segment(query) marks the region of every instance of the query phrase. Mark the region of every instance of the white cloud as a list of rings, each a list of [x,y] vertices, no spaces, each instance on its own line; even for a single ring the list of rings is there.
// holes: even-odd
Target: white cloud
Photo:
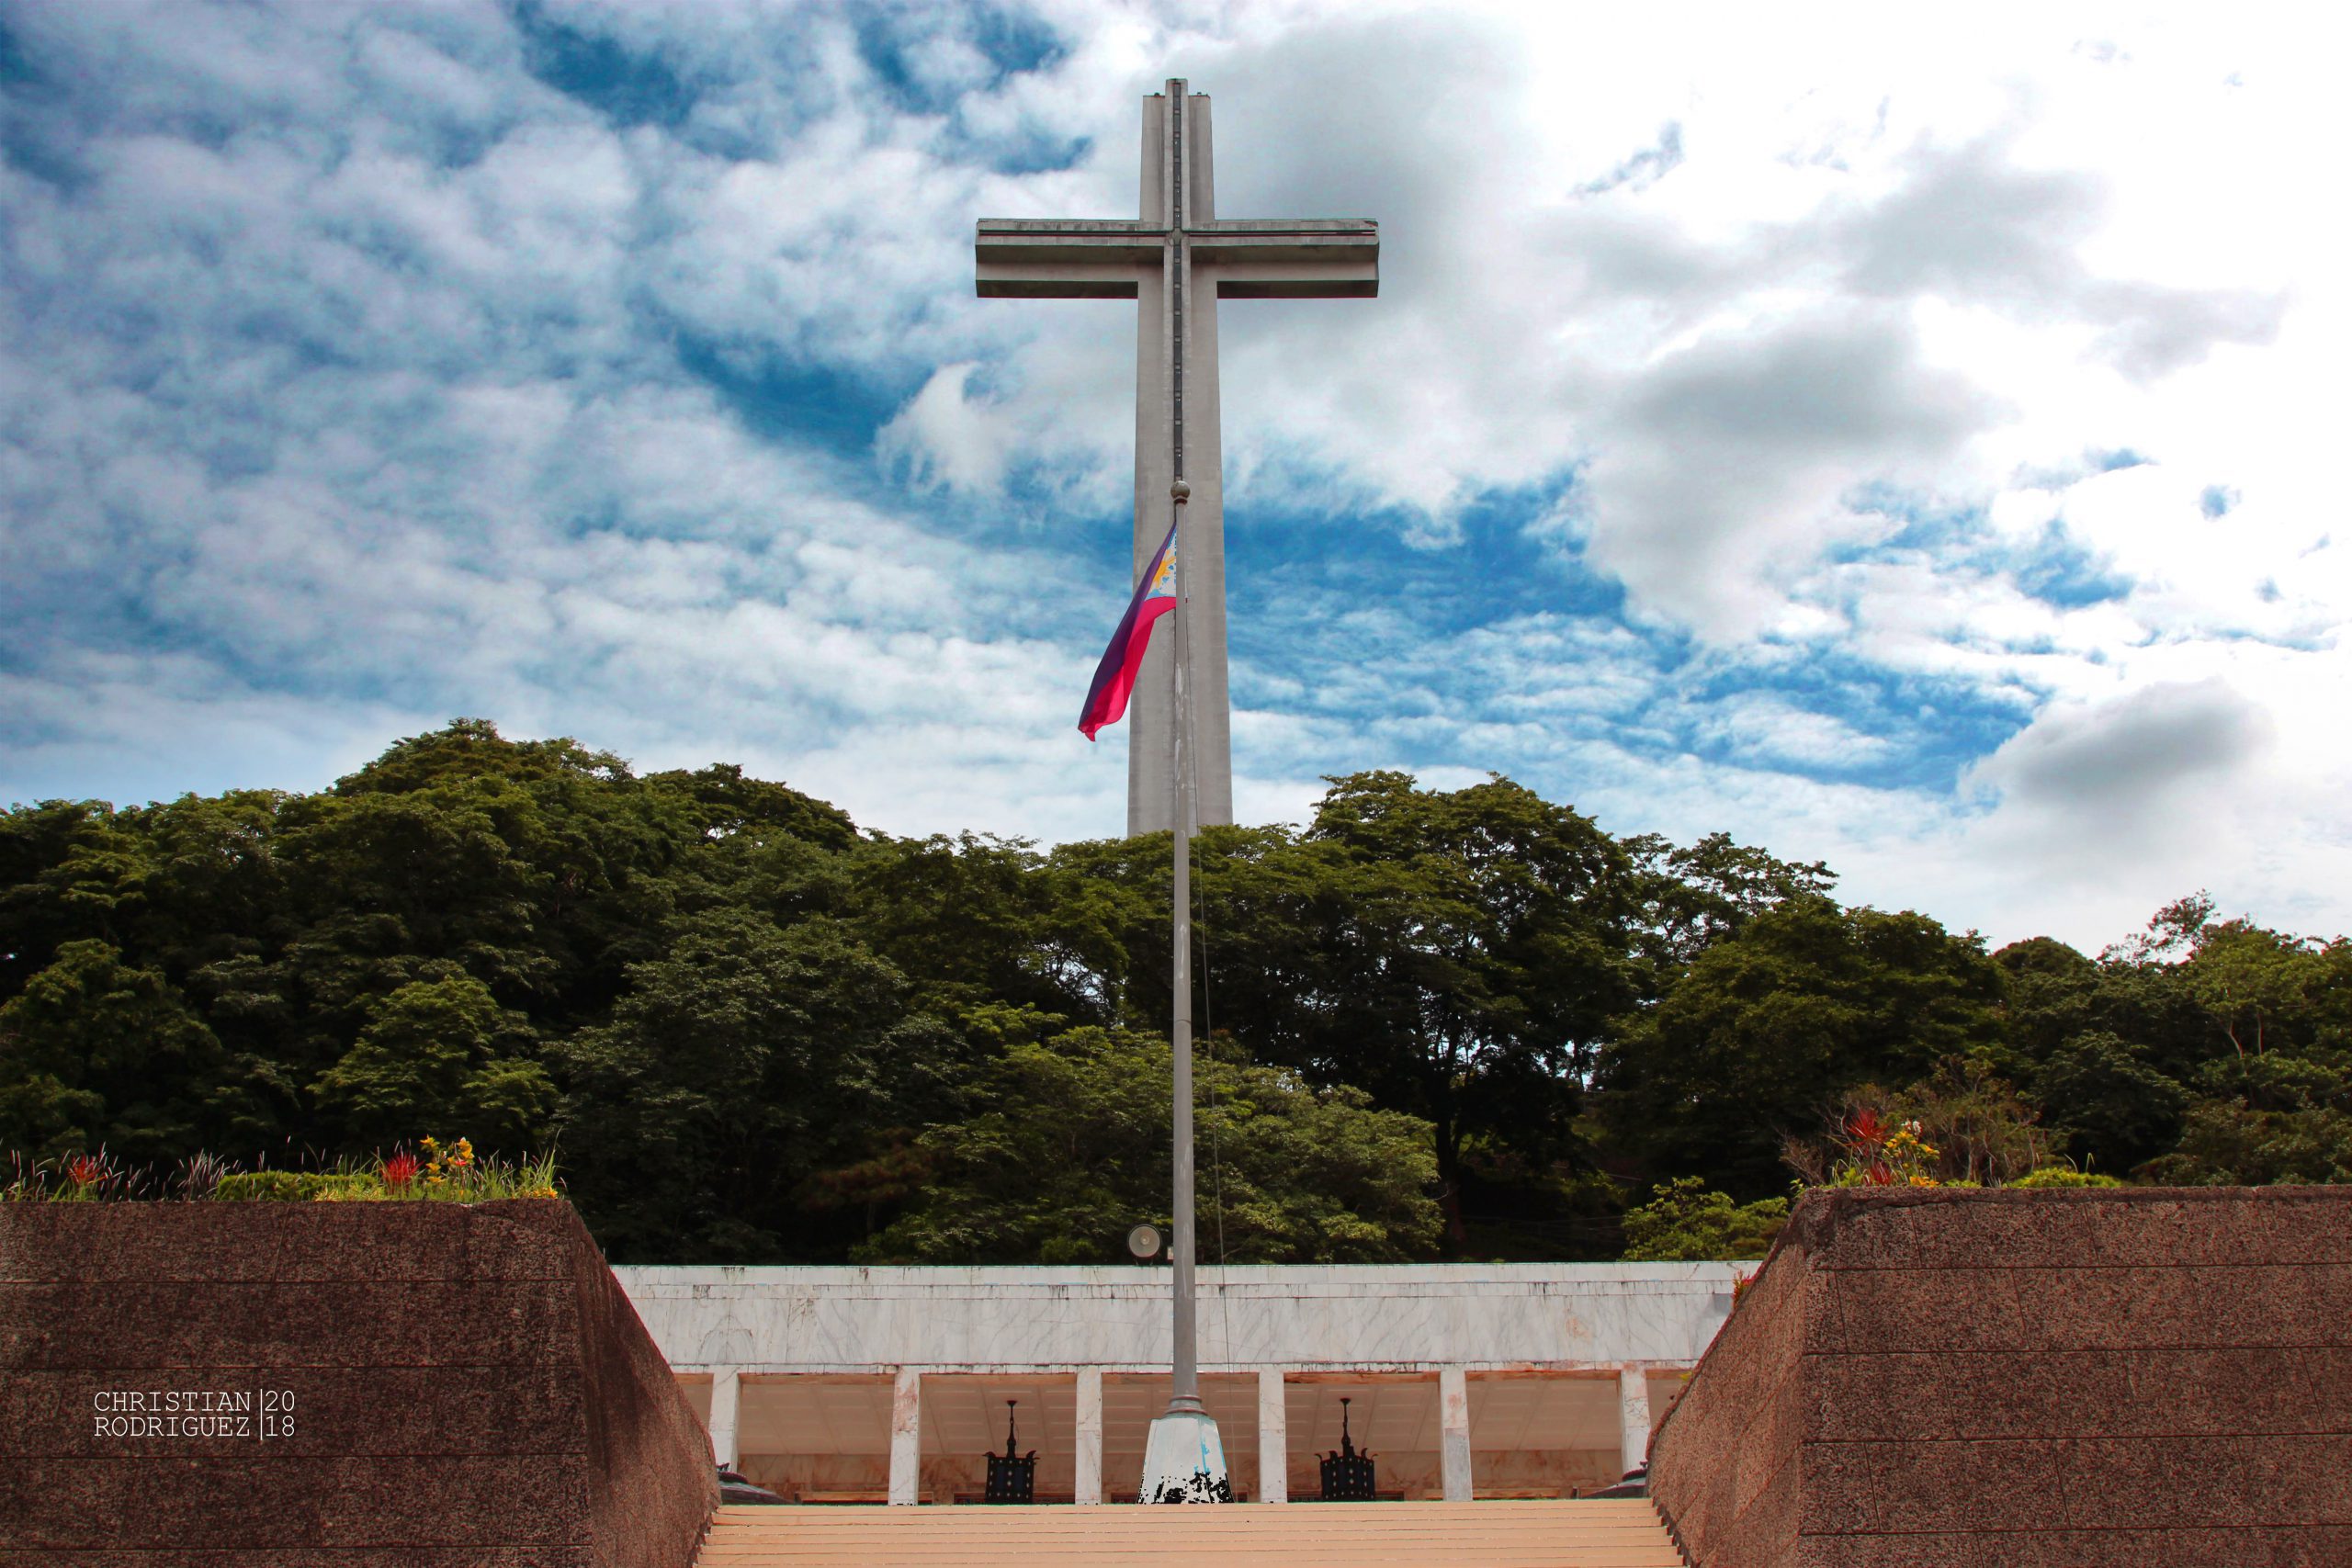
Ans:
[[[1402,764],[1438,783],[1509,771],[1629,830],[1719,828],[1846,872],[1848,892],[2015,936],[2047,928],[2094,947],[2193,885],[2268,918],[2346,929],[2344,624],[2352,612],[2352,529],[2337,494],[2334,388],[2352,336],[2352,257],[2324,195],[2346,114],[2326,73],[2335,18],[1975,12],[1962,24],[1882,7],[1687,15],[1473,6],[1042,6],[1059,53],[1005,74],[971,10],[896,13],[898,81],[865,55],[841,6],[551,5],[535,10],[684,95],[612,115],[528,73],[548,49],[492,4],[388,8],[317,4],[17,8],[6,23],[40,81],[8,90],[0,282],[0,598],[16,637],[0,692],[0,794],[85,794],[324,781],[391,736],[467,711],[618,749],[650,766],[736,757],[901,830],[977,826],[1059,839],[1117,829],[1125,741],[1080,750],[1068,729],[1107,608],[1087,563],[1118,557],[1131,446],[1132,306],[974,299],[971,220],[1132,211],[1136,98],[1176,73],[1215,95],[1222,213],[1377,217],[1386,243],[1382,298],[1226,309],[1224,426],[1236,532],[1276,513],[1375,558],[1393,539],[1475,588],[1499,497],[1531,496],[1562,587],[1447,611],[1373,573],[1349,612],[1280,593],[1239,655],[1243,813],[1297,817],[1327,772]]]

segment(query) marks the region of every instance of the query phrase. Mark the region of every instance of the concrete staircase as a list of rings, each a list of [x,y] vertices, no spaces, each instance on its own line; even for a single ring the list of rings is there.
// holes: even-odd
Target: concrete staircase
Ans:
[[[1685,1568],[1683,1560],[1647,1500],[1631,1499],[1187,1506],[722,1506],[696,1561],[696,1568],[963,1568],[1017,1563],[1074,1568],[1095,1563],[1148,1564],[1162,1568],[1235,1568],[1261,1563],[1300,1568],[1369,1568],[1442,1564],[1453,1568]]]

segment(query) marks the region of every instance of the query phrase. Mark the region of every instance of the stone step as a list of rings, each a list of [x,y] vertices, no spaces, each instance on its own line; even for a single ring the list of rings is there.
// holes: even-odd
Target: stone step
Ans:
[[[1301,1568],[1442,1563],[1456,1568],[1685,1568],[1683,1561],[1647,1500],[1543,1500],[1455,1503],[1239,1505],[1221,1507],[1070,1506],[723,1506],[718,1512],[696,1568],[978,1568],[989,1564],[1136,1563],[1163,1568],[1241,1568],[1259,1563]]]

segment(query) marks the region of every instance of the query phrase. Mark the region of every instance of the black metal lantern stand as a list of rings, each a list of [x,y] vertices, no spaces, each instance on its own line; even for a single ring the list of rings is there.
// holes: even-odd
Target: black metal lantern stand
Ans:
[[[1037,1454],[1035,1450],[1024,1455],[1017,1454],[1013,1412],[1018,1401],[1008,1400],[1008,1427],[1007,1448],[1002,1455],[989,1453],[986,1487],[983,1498],[985,1504],[1032,1504],[1035,1499],[1035,1482]]]
[[[1375,1468],[1373,1455],[1368,1451],[1361,1453],[1354,1450],[1349,1431],[1349,1399],[1342,1396],[1342,1449],[1326,1455],[1321,1461],[1321,1496],[1324,1501],[1372,1501],[1375,1499]]]

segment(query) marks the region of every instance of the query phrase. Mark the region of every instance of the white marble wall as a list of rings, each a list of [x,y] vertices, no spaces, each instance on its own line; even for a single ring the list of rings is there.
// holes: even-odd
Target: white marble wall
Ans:
[[[1201,1269],[1200,1353],[1204,1371],[1593,1370],[1693,1365],[1728,1314],[1735,1280],[1753,1264],[1600,1264],[1244,1267]],[[675,1370],[750,1372],[1159,1370],[1170,1362],[1169,1273],[1162,1268],[752,1268],[623,1266],[614,1272]]]

